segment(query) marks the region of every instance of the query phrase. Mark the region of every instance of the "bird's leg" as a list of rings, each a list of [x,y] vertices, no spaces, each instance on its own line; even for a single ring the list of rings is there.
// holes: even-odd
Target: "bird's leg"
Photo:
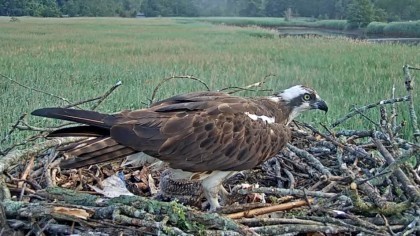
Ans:
[[[224,187],[223,185],[220,185],[219,193],[221,198],[221,202],[225,205],[226,203],[227,205],[229,201],[228,201],[230,194]]]
[[[208,178],[204,180],[203,180],[202,184],[203,188],[203,191],[206,198],[210,205],[210,211],[213,211],[220,207],[220,205],[218,201],[218,195],[221,184],[222,181],[213,181],[216,179],[212,178]]]
[[[220,206],[218,199],[218,195],[220,191],[223,195],[228,194],[225,196],[229,195],[222,185],[223,180],[230,176],[236,172],[228,171],[213,171],[210,175],[202,180],[203,191],[206,198],[210,205],[210,211],[213,211],[220,207]]]

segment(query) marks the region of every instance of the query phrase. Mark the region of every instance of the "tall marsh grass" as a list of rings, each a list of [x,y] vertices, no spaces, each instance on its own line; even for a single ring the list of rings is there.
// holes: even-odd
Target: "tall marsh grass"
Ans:
[[[269,74],[276,75],[269,78],[266,87],[278,91],[295,84],[305,84],[316,89],[329,104],[330,110],[327,116],[316,112],[304,115],[303,119],[316,124],[320,122],[328,124],[348,112],[351,108],[391,97],[392,85],[397,86],[396,96],[405,95],[402,72],[402,65],[406,63],[419,66],[420,48],[403,45],[375,44],[341,38],[297,38],[291,37],[279,38],[272,32],[256,28],[242,28],[198,22],[181,22],[177,19],[162,18],[152,19],[88,18],[45,19],[41,18],[20,18],[20,22],[10,22],[9,18],[3,16],[0,20],[0,73],[28,86],[67,98],[71,101],[79,101],[100,95],[119,80],[123,83],[98,109],[104,112],[114,112],[125,109],[134,109],[146,106],[154,88],[162,79],[174,75],[192,75],[203,80],[214,90],[232,86],[243,86],[259,81]],[[0,79],[0,137],[4,136],[20,115],[41,107],[66,105],[64,101],[38,92],[23,88],[5,79]],[[158,93],[158,99],[181,93],[203,90],[203,86],[196,82],[184,80],[174,80],[161,87]],[[373,128],[375,125],[363,118],[356,118],[341,127],[352,128]],[[45,119],[28,117],[32,125],[41,126],[53,122]],[[250,96],[271,94],[267,92],[247,92],[239,94]],[[8,143],[15,142],[27,134],[23,134],[9,138]],[[374,121],[380,116],[375,110],[368,114]],[[408,120],[407,113],[401,113],[398,120]],[[415,99],[418,105],[419,99],[418,94]]]

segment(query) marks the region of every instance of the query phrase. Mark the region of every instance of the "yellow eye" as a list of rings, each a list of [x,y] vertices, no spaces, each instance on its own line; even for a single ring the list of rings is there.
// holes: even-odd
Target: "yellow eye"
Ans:
[[[311,97],[309,94],[305,94],[304,93],[303,100],[308,101],[312,98]]]

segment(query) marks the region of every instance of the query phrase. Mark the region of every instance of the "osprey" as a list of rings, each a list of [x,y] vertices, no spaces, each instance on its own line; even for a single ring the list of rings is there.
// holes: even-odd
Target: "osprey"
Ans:
[[[272,96],[251,98],[245,98],[231,95],[221,92],[198,92],[179,95],[154,103],[148,108],[111,114],[104,114],[93,111],[64,108],[44,108],[33,111],[31,115],[60,119],[80,123],[85,125],[60,129],[49,134],[50,137],[77,136],[85,136],[93,138],[77,143],[65,151],[66,156],[77,157],[61,162],[62,168],[75,168],[107,161],[135,153],[142,152],[168,163],[170,168],[176,170],[174,178],[181,179],[201,180],[205,196],[209,202],[211,211],[219,207],[218,196],[219,191],[225,191],[222,186],[222,181],[236,172],[252,168],[278,153],[290,139],[291,133],[288,124],[301,112],[312,109],[319,109],[327,112],[328,108],[326,104],[313,89],[300,85],[296,85]]]

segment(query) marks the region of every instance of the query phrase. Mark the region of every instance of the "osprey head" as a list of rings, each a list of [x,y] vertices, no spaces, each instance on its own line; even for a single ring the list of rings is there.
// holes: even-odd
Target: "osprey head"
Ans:
[[[301,85],[296,85],[285,90],[275,95],[275,99],[276,98],[284,102],[288,106],[290,107],[291,111],[289,118],[287,123],[289,123],[302,112],[307,110],[316,109],[322,110],[326,112],[328,111],[328,107],[326,103],[320,97],[315,90],[305,86]]]

